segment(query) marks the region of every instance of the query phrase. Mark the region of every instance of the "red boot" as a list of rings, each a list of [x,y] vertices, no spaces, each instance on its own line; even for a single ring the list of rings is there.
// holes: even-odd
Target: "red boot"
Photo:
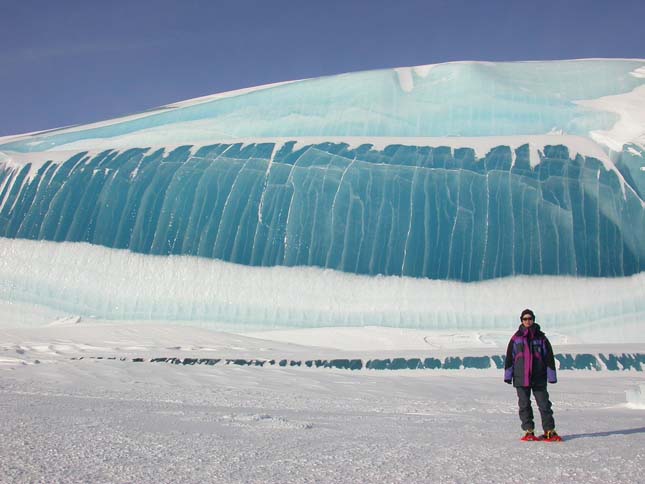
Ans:
[[[524,433],[526,434],[521,438],[521,441],[535,441],[539,440],[535,435],[533,430],[528,430]]]
[[[557,434],[555,430],[548,430],[550,431],[546,431],[544,435],[540,436],[539,440],[543,441],[554,442],[558,442],[562,441],[562,438]]]

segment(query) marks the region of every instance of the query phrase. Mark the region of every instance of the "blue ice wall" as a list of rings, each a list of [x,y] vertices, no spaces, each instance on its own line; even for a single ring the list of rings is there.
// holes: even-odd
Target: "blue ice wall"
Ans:
[[[393,145],[378,151],[369,144],[353,149],[342,143],[311,144],[296,149],[295,141],[284,144],[217,144],[200,148],[180,147],[171,152],[131,149],[123,152],[107,151],[92,157],[80,152],[63,163],[47,162],[29,176],[30,164],[19,170],[0,165],[0,237],[62,241],[81,241],[148,254],[186,254],[257,266],[316,266],[369,275],[382,274],[473,281],[523,274],[594,276],[626,276],[645,270],[645,210],[634,190],[624,189],[614,171],[607,171],[598,160],[579,156],[571,160],[566,146],[546,147],[538,165],[530,168],[528,144],[517,149],[514,156],[506,145],[494,148],[483,158],[476,158],[474,150]]]

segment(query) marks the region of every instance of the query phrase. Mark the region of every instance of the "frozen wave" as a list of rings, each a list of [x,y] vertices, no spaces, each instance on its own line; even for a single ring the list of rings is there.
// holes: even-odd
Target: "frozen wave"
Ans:
[[[3,259],[2,316],[21,319],[22,307],[37,321],[54,309],[60,313],[45,322],[74,315],[112,319],[181,320],[312,327],[368,324],[438,328],[495,328],[522,307],[545,303],[556,324],[593,326],[631,324],[642,319],[645,224],[645,59],[502,63],[462,62],[347,74],[240,90],[168,105],[152,111],[103,122],[0,139],[0,235],[5,253],[15,253],[19,263]],[[86,242],[97,247],[36,245],[32,257],[25,256],[26,240]],[[483,303],[473,288],[504,287]],[[39,250],[46,246],[54,255],[54,269]],[[555,277],[530,279],[531,290],[524,288],[523,275]],[[96,258],[115,260],[116,273]],[[632,333],[614,333],[615,340],[630,340]],[[464,283],[496,280],[497,286]],[[563,304],[554,290],[569,295]],[[517,292],[507,302],[507,288]]]
[[[645,270],[645,209],[639,168],[644,153],[634,148],[621,165],[608,165],[591,156],[572,155],[564,145],[535,146],[515,140],[519,147],[492,146],[480,159],[471,147],[390,145],[378,149],[367,143],[352,147],[342,142],[299,143],[295,141],[242,144],[223,143],[200,147],[184,146],[171,151],[139,148],[122,151],[108,150],[96,154],[76,153],[64,161],[45,161],[44,154],[31,155],[21,163],[0,163],[0,237],[61,241],[81,241],[148,254],[201,256],[254,266],[314,266],[367,275],[397,275],[470,281],[525,274],[618,277]]]

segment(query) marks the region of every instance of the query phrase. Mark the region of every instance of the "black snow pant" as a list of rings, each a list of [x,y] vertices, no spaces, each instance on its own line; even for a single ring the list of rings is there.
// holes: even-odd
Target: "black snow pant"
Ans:
[[[541,418],[542,426],[544,431],[554,430],[555,424],[553,416],[552,405],[549,399],[549,395],[546,386],[542,387],[516,387],[518,397],[519,409],[519,416],[522,424],[521,428],[526,431],[535,429],[533,410],[531,404],[530,396],[532,391],[539,409]]]

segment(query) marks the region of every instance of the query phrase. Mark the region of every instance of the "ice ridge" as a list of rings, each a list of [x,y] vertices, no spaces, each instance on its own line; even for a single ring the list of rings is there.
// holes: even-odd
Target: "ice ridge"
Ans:
[[[611,277],[631,275],[645,270],[645,209],[641,201],[642,186],[634,182],[625,192],[618,171],[608,171],[598,159],[578,155],[572,159],[566,146],[546,146],[537,166],[531,166],[529,145],[522,145],[513,152],[508,146],[497,146],[482,158],[477,158],[473,149],[461,148],[391,145],[379,150],[366,143],[353,149],[344,143],[320,143],[297,147],[294,141],[278,147],[273,143],[243,145],[222,143],[203,147],[184,146],[169,152],[139,148],[123,151],[107,150],[93,156],[81,151],[63,162],[47,161],[36,170],[28,163],[21,167],[0,164],[0,237],[42,240],[84,242],[156,255],[192,255],[254,266],[315,266],[364,275],[398,275],[469,282],[516,275],[561,275]]]
[[[431,357],[393,357],[365,359],[360,358],[300,359],[277,358],[271,359],[236,358],[156,357],[151,358],[135,357],[130,360],[136,363],[151,362],[187,366],[204,365],[208,366],[223,365],[262,367],[267,366],[318,368],[325,369],[329,368],[353,370],[446,370],[504,368],[504,355],[482,356],[449,356],[441,358]],[[641,353],[603,354],[578,353],[573,355],[569,353],[562,354],[558,353],[554,355],[559,370],[630,371],[642,372],[645,364],[645,354]],[[88,357],[71,357],[75,361],[86,359],[99,360],[116,360],[117,357],[92,356]],[[641,404],[640,390],[635,393]],[[119,361],[126,361],[126,357],[120,357]]]

